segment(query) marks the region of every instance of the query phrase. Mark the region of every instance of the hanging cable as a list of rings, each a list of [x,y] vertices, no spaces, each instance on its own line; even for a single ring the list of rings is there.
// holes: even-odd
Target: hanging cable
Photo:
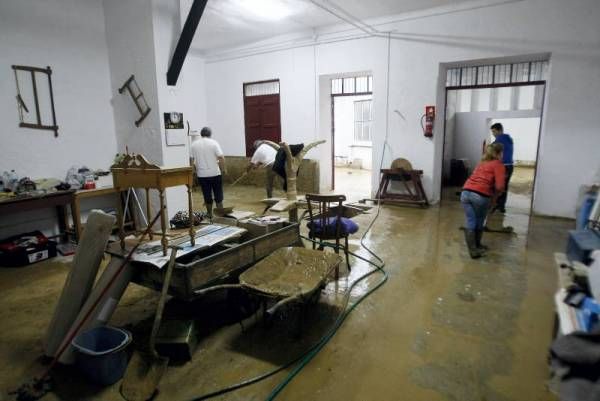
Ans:
[[[384,260],[365,244],[365,240],[379,217],[381,209],[381,200],[377,198],[377,205],[376,214],[361,237],[360,244],[378,263],[349,251],[352,256],[362,260],[376,268],[362,275],[351,284],[345,292],[343,304],[343,311],[336,319],[331,327],[321,339],[304,353],[279,367],[260,375],[195,398],[188,401],[203,401],[254,384],[270,377],[290,367],[296,365],[293,369],[271,392],[265,400],[270,401],[274,400],[280,393],[302,370],[313,359],[335,334],[352,311],[365,299],[378,289],[388,280],[388,276],[384,269],[385,265]],[[389,103],[390,93],[389,88],[391,57],[391,33],[387,32],[387,65],[386,76],[387,80],[386,103],[386,117],[385,134],[380,161],[380,172],[383,167],[386,147],[391,151],[391,147],[388,142],[389,132]],[[378,272],[383,275],[380,281],[350,305],[350,297],[354,287],[370,276]],[[318,242],[304,236],[300,236],[307,241]]]

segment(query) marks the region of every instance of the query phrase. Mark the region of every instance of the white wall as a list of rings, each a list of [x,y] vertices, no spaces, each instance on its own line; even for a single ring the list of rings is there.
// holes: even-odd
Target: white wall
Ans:
[[[64,179],[67,171],[73,165],[85,165],[92,169],[108,169],[117,150],[113,116],[110,103],[110,80],[102,3],[95,0],[0,1],[0,94],[0,120],[2,124],[0,135],[0,171],[15,169],[20,176],[29,176],[34,179],[48,177]],[[52,131],[18,128],[19,120],[15,102],[16,90],[12,64],[52,68],[52,83],[59,135],[56,139]],[[36,213],[3,217],[0,226],[0,237],[33,229],[41,229],[50,235],[54,230],[54,210],[47,210]],[[38,86],[46,86],[45,81],[38,81]]]
[[[274,46],[253,45],[253,49],[209,56],[206,72],[208,107],[208,119],[227,139],[225,146],[228,153],[243,154],[243,117],[241,90],[242,82],[277,77],[282,79],[282,133],[297,141],[306,141],[314,138],[314,131],[327,132],[321,127],[314,129],[314,122],[322,123],[326,118],[313,111],[321,92],[312,90],[320,76],[348,71],[371,70],[374,77],[374,161],[379,161],[388,122],[391,154],[386,156],[385,166],[395,157],[406,157],[417,168],[424,170],[424,185],[431,200],[439,200],[442,158],[443,113],[438,112],[433,141],[423,137],[419,121],[426,105],[436,104],[440,112],[444,108],[445,66],[464,60],[489,59],[527,54],[551,53],[550,79],[548,83],[534,211],[543,214],[573,217],[578,187],[590,181],[599,167],[600,160],[593,150],[600,146],[599,124],[600,90],[600,23],[600,10],[595,0],[526,0],[491,6],[474,4],[471,10],[444,9],[425,19],[422,13],[411,18],[391,17],[372,22],[381,30],[395,30],[394,37],[391,41],[390,75],[387,81],[387,38],[351,38],[348,30],[338,42],[332,35],[323,34],[316,39],[322,41],[314,47],[300,40]],[[319,153],[322,166],[328,165],[327,149],[323,148]],[[390,112],[399,109],[406,117],[406,122]],[[326,180],[329,169],[321,168]],[[292,89],[284,93],[283,87]]]
[[[133,0],[124,2],[117,0],[104,0],[113,94],[113,106],[119,149],[123,152],[128,145],[130,152],[141,153],[154,163],[168,167],[189,166],[189,152],[187,144],[183,146],[166,146],[163,113],[173,111],[184,112],[184,120],[189,120],[192,128],[197,129],[206,123],[204,76],[204,62],[200,57],[193,58],[188,55],[176,86],[170,87],[166,85],[166,75],[172,54],[181,32],[182,21],[187,15],[187,10],[181,14],[179,0]],[[140,127],[135,127],[134,122],[140,115],[129,96],[121,95],[116,91],[131,74],[134,74],[152,110]],[[168,216],[174,215],[178,210],[187,209],[187,195],[185,187],[175,187],[167,190],[166,196]],[[153,210],[157,210],[158,201],[155,193],[152,200]]]
[[[0,116],[2,123],[0,170],[15,169],[19,175],[35,178],[51,177],[64,179],[68,168],[75,164],[84,164],[93,169],[110,167],[116,148],[113,119],[110,109],[109,75],[102,6],[96,0],[51,0],[42,2],[31,0],[0,2]],[[12,64],[52,68],[52,82],[59,135],[56,139],[52,131],[18,128],[19,122],[15,99],[16,91]],[[46,86],[44,81],[38,82],[39,86]]]
[[[213,130],[213,137],[219,141],[227,155],[245,155],[245,138],[242,88],[244,83],[279,78],[280,82],[280,101],[282,140],[291,143],[297,143],[316,138],[315,125],[315,78],[313,66],[313,50],[309,48],[299,48],[271,54],[267,54],[220,63],[206,65],[207,109],[208,124]]]
[[[499,111],[477,112],[459,112],[454,115],[455,121],[453,139],[453,151],[450,158],[459,159],[468,159],[470,169],[474,168],[481,158],[483,141],[490,142],[491,136],[489,128],[493,122],[501,122],[505,127],[505,131],[513,136],[515,153],[514,160],[520,160],[535,161],[535,153],[537,146],[539,119],[539,111],[531,110],[523,111]],[[517,159],[518,154],[529,159]]]
[[[206,122],[204,75],[204,63],[202,59],[192,57],[188,54],[185,61],[176,86],[167,86],[166,79],[167,71],[184,22],[189,10],[183,7],[180,14],[180,0],[153,0],[153,19],[155,58],[155,70],[158,93],[159,113],[161,121],[160,126],[160,133],[164,166],[169,167],[189,166],[189,150],[187,142],[184,146],[167,146],[166,143],[163,119],[163,113],[172,111],[183,112],[184,119],[189,121],[192,129],[200,129]],[[167,189],[166,199],[169,216],[173,216],[178,210],[188,210],[187,191],[185,187],[180,186]]]
[[[227,155],[245,155],[244,113],[243,108],[242,86],[244,82],[248,82],[279,78],[281,87],[281,114],[282,140],[291,143],[306,143],[318,139],[325,139],[327,143],[310,152],[306,157],[320,159],[321,188],[331,188],[331,135],[330,86],[329,79],[342,73],[353,75],[367,71],[373,72],[374,105],[379,103],[378,93],[385,93],[385,62],[379,58],[386,44],[375,38],[369,38],[360,40],[361,57],[356,57],[356,43],[351,42],[313,47],[302,47],[219,62],[208,62],[206,66],[207,106],[207,116],[215,137],[221,144]],[[375,106],[373,129],[381,129],[383,116],[376,117],[382,111]]]
[[[127,146],[130,153],[140,153],[147,157],[151,162],[162,164],[162,150],[160,132],[161,121],[159,113],[155,63],[153,22],[151,3],[145,0],[103,0],[104,5],[106,28],[106,39],[109,51],[111,82],[110,86],[118,147],[120,153],[124,153]],[[121,94],[117,91],[132,74],[144,95],[146,101],[152,110],[138,128],[134,123],[141,115],[127,92]]]

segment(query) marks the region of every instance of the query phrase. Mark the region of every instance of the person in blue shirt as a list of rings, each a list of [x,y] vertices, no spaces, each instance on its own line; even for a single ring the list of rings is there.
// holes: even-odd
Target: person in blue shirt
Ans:
[[[501,143],[503,146],[503,155],[502,162],[505,167],[505,190],[498,198],[494,209],[504,214],[506,205],[509,183],[513,172],[513,167],[514,163],[513,158],[513,153],[514,145],[512,137],[508,134],[504,132],[504,129],[501,123],[494,123],[490,128],[495,140],[493,143]]]

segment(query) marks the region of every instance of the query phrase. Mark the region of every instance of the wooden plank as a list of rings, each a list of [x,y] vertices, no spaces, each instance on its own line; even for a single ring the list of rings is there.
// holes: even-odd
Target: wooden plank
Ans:
[[[89,216],[86,229],[83,233],[70,270],[50,324],[47,330],[44,347],[45,355],[53,357],[60,347],[65,337],[90,293],[111,232],[115,221],[115,217],[99,211],[94,211]]]
[[[127,264],[115,280],[108,291],[104,295],[94,309],[89,318],[81,327],[80,332],[107,324],[110,319],[129,283],[134,272],[134,268],[131,264]],[[102,273],[88,298],[77,316],[66,337],[70,337],[74,331],[89,312],[94,303],[97,301],[104,290],[109,284],[121,266],[123,259],[114,257],[109,263]],[[65,351],[59,360],[62,364],[71,364],[75,362],[75,356],[74,349],[71,345]]]
[[[223,278],[234,271],[251,265],[254,261],[254,252],[251,246],[240,246],[221,252],[213,257],[210,257],[193,268],[189,273],[190,288],[195,289],[201,288],[209,283],[216,278]]]
[[[111,194],[119,192],[113,187],[106,187],[104,188],[100,188],[85,190],[79,190],[75,193],[75,197],[80,198],[84,198],[97,197]]]

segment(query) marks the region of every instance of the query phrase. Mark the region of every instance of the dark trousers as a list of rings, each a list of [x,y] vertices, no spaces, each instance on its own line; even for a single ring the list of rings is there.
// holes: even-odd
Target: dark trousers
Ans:
[[[202,191],[205,203],[206,204],[213,204],[213,193],[214,195],[214,201],[217,203],[222,203],[223,198],[222,175],[207,177],[198,177],[198,181]]]
[[[499,210],[505,209],[506,204],[507,200],[507,196],[509,187],[509,183],[513,173],[513,165],[505,165],[505,191],[498,197],[496,205],[496,209],[501,209]]]

